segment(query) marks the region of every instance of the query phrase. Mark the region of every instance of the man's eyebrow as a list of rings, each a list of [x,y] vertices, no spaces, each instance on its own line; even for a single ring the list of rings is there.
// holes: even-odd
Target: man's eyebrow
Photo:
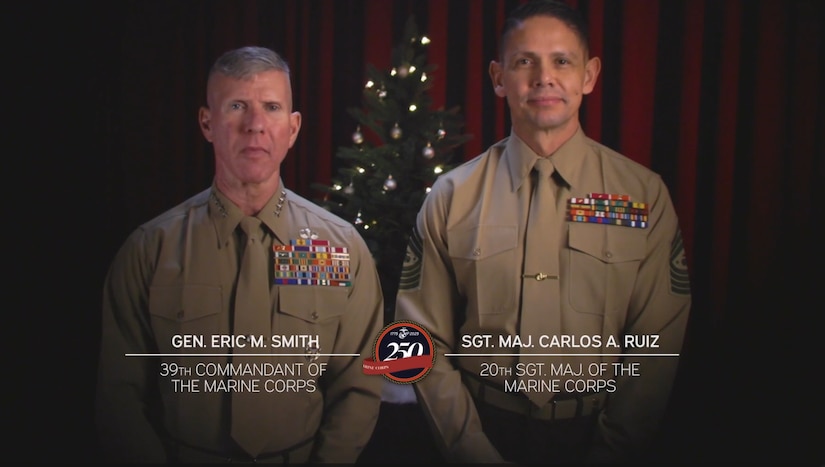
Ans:
[[[265,105],[273,105],[284,106],[284,101],[275,99],[269,99],[271,100],[266,100],[260,101]]]

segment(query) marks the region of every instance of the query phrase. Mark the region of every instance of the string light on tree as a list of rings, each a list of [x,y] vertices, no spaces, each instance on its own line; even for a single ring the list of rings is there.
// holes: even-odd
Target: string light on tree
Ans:
[[[376,90],[375,91],[380,101],[384,99],[386,97],[387,93],[386,89],[382,83],[381,87]],[[365,85],[365,89],[370,90],[372,90],[375,86],[375,82],[372,80],[368,80]]]

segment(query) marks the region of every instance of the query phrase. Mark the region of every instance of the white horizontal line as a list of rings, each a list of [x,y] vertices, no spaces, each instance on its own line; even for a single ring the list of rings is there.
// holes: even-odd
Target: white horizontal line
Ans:
[[[459,354],[449,353],[443,355],[446,357],[519,357],[523,356],[544,357],[600,357],[606,357],[610,356],[615,357],[677,357],[681,355],[677,353],[665,353],[643,354],[630,353],[596,354],[592,354],[588,353],[584,354],[548,354],[518,353],[502,354],[498,353],[486,354],[471,354],[463,353]]]
[[[234,356],[237,357],[241,356],[248,357],[293,357],[297,356],[314,357],[323,357],[321,356],[336,357],[342,356],[349,357],[359,357],[361,354],[322,354],[324,353],[312,354],[301,353],[295,354],[267,354],[263,353],[245,354],[236,353],[234,354],[207,354],[203,353],[187,354],[161,354],[159,353],[155,354],[151,353],[147,354],[126,353],[125,357],[230,357]]]

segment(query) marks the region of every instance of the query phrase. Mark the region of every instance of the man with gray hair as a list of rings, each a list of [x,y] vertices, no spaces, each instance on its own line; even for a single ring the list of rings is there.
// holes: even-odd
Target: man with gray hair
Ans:
[[[280,166],[301,128],[301,114],[293,110],[289,65],[274,51],[260,47],[245,47],[224,53],[208,73],[207,104],[199,110],[200,129],[215,151],[215,177],[209,188],[138,227],[127,239],[113,260],[104,285],[96,418],[104,460],[139,462],[194,462],[239,461],[291,463],[316,462],[354,463],[372,434],[378,416],[383,379],[363,373],[362,363],[382,325],[383,300],[376,268],[364,241],[352,225],[287,189],[280,176]]]

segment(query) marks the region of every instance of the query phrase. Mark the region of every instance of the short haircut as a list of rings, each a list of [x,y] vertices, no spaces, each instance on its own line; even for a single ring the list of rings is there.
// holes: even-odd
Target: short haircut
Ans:
[[[289,75],[290,71],[288,63],[279,54],[272,50],[264,47],[252,46],[248,46],[228,51],[221,55],[216,61],[211,68],[208,75],[209,80],[217,73],[230,77],[238,79],[244,79],[262,72],[274,70],[283,72]]]
[[[548,16],[560,20],[573,30],[580,40],[584,49],[585,57],[589,57],[589,33],[587,24],[580,12],[564,2],[555,0],[534,0],[520,5],[510,12],[503,26],[499,43],[499,55],[503,61],[504,47],[508,36],[512,30],[529,18],[537,16]]]

